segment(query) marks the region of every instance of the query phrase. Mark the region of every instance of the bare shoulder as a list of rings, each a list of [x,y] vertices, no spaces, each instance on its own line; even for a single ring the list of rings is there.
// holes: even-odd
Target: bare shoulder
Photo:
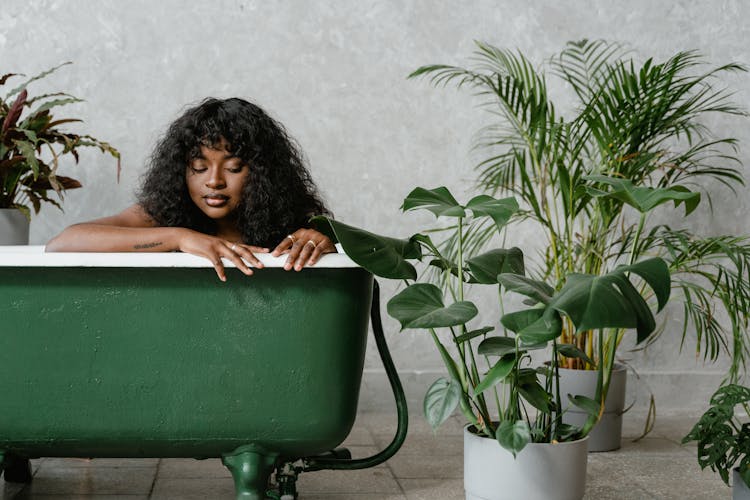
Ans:
[[[155,227],[158,225],[147,213],[140,204],[135,204],[114,215],[90,221],[88,222],[92,224],[109,225],[123,227]]]

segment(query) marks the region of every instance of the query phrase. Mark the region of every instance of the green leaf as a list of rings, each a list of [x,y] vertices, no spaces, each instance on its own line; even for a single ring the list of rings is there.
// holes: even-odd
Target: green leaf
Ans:
[[[417,275],[415,267],[406,259],[421,259],[421,247],[413,240],[396,239],[375,234],[334,220],[324,216],[317,216],[310,219],[318,224],[318,228],[323,232],[332,233],[335,238],[342,246],[346,254],[356,263],[368,271],[380,277],[395,279],[416,279]]]
[[[581,359],[590,365],[596,366],[595,365],[594,361],[585,353],[576,346],[571,344],[558,344],[557,349],[559,353],[566,357],[571,358],[576,358]]]
[[[484,335],[491,331],[495,328],[490,326],[488,327],[484,327],[480,329],[473,330],[463,334],[455,338],[455,343],[459,344],[480,336]],[[480,348],[481,350],[481,343]]]
[[[537,348],[560,335],[562,324],[558,314],[553,309],[543,308],[533,308],[505,314],[501,319],[503,326],[516,333],[522,341],[523,347],[532,348]]]
[[[729,385],[721,387],[715,392],[710,401],[712,405],[723,406],[734,408],[736,405],[750,402],[750,389],[746,387],[735,384],[729,384]]]
[[[656,324],[653,315],[645,301],[625,275],[627,271],[648,276],[649,282],[656,289],[662,290],[670,284],[669,273],[662,268],[658,273],[652,272],[660,265],[655,262],[648,262],[646,266],[623,266],[609,273],[600,276],[584,274],[570,274],[566,283],[550,302],[548,306],[568,316],[576,327],[577,332],[603,328],[637,328],[638,342],[643,341],[655,328]]]
[[[493,219],[498,230],[501,230],[508,222],[512,215],[518,211],[519,207],[517,201],[512,197],[501,199],[496,199],[487,195],[480,195],[471,199],[468,203],[465,208],[470,209],[473,213],[475,217],[487,216]]]
[[[473,303],[467,301],[457,302],[445,307],[443,303],[441,290],[436,285],[425,283],[416,283],[408,287],[390,299],[387,305],[388,313],[400,322],[402,329],[413,328],[433,328],[457,326],[466,323],[478,314],[476,307]]]
[[[488,356],[502,356],[516,351],[516,340],[510,337],[491,337],[483,340],[478,346],[477,351],[479,355]]]
[[[524,266],[523,253],[517,246],[510,249],[496,249],[471,258],[466,261],[466,265],[473,276],[478,283],[487,284],[498,284],[498,274],[507,273],[522,275],[525,273]]]
[[[652,258],[641,261],[629,266],[620,266],[617,271],[631,272],[640,276],[653,290],[658,302],[658,311],[662,310],[667,303],[671,293],[671,278],[668,266],[662,258]]]
[[[568,394],[568,399],[571,403],[577,407],[583,409],[587,413],[592,416],[598,416],[600,412],[601,408],[600,404],[596,401],[592,399],[585,396],[579,395],[571,396],[573,395]]]
[[[441,377],[434,382],[427,391],[424,398],[423,410],[426,419],[434,430],[449,418],[459,403],[461,395],[461,387],[457,381],[453,379],[448,379]]]
[[[541,302],[545,304],[549,303],[554,292],[553,288],[542,281],[536,280],[512,273],[501,273],[497,278],[498,282],[509,291],[514,292],[529,297],[537,302]]]
[[[587,191],[590,195],[598,197],[609,197],[617,199],[633,207],[641,213],[645,213],[666,202],[673,201],[675,207],[683,203],[685,207],[685,216],[689,215],[700,204],[700,193],[692,192],[683,186],[677,185],[666,188],[638,187],[629,180],[601,175],[583,176],[585,180],[610,185],[613,189],[609,191],[604,191],[587,186]]]
[[[415,188],[405,199],[402,206],[403,211],[413,210],[420,208],[426,209],[433,213],[438,217],[442,216],[457,217],[465,217],[465,213],[464,209],[453,196],[446,187],[443,186],[429,190],[419,187]]]
[[[494,386],[508,376],[512,371],[516,362],[515,353],[507,354],[497,361],[493,367],[488,371],[485,377],[472,391],[472,396],[476,396],[480,394],[484,391]]]
[[[544,413],[550,414],[551,410],[551,397],[541,385],[535,380],[535,379],[519,385],[518,390],[521,395],[533,406]]]
[[[36,153],[35,146],[31,143],[26,141],[18,140],[13,140],[15,145],[25,158],[27,163],[31,168],[34,174],[35,180],[39,174],[39,162],[36,157]]]
[[[507,313],[501,317],[501,323],[505,328],[518,334],[521,331],[541,318],[545,310],[544,308],[534,308]]]
[[[549,308],[540,318],[520,331],[518,335],[522,341],[522,346],[536,346],[547,343],[551,340],[560,336],[562,329],[562,322],[558,313]]]
[[[496,439],[502,447],[511,452],[515,458],[524,447],[531,442],[531,433],[528,425],[525,421],[521,420],[513,422],[506,420],[500,423],[496,430]]]

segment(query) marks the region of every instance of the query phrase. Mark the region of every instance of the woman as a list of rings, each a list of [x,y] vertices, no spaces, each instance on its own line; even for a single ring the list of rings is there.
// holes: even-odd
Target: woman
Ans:
[[[181,251],[205,257],[212,262],[220,279],[227,280],[221,258],[230,259],[245,275],[252,275],[252,270],[243,260],[258,268],[264,267],[253,253],[267,253],[273,245],[272,255],[288,254],[284,270],[298,270],[317,262],[322,254],[337,251],[330,239],[310,226],[310,216],[330,213],[322,202],[298,149],[281,126],[256,105],[238,98],[222,100],[210,98],[187,111],[172,123],[154,150],[136,204],[115,215],[71,226],[47,243],[48,252],[78,252]]]

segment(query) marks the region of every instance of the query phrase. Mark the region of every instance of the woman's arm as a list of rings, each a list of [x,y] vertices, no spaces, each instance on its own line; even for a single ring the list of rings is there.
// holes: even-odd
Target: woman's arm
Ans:
[[[147,215],[141,206],[133,205],[120,213],[112,216],[70,226],[48,242],[45,249],[48,252],[142,252],[146,251],[161,252],[179,250],[180,233],[187,230],[180,228],[157,227],[156,223]]]
[[[242,259],[261,269],[263,265],[252,252],[268,252],[268,249],[236,243],[189,229],[176,227],[158,227],[140,205],[133,205],[116,215],[70,226],[48,242],[45,251],[50,252],[157,252],[180,251],[204,257],[212,262],[220,279],[226,281],[222,257],[231,260],[245,275],[253,275],[252,271]]]

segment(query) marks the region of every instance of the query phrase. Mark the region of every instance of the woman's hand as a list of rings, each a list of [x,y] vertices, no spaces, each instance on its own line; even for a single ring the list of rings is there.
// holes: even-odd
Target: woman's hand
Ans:
[[[220,281],[226,281],[224,265],[221,259],[225,258],[234,263],[236,267],[249,276],[253,274],[252,269],[244,262],[246,261],[257,268],[264,268],[262,263],[253,253],[268,253],[270,249],[238,243],[233,243],[224,239],[185,229],[179,240],[179,251],[207,258],[213,264]]]
[[[306,265],[314,265],[323,253],[333,253],[337,252],[335,245],[327,236],[313,229],[299,229],[282,240],[272,252],[272,256],[278,256],[288,252],[288,257],[283,269],[290,271],[293,267],[295,271],[300,271]]]

